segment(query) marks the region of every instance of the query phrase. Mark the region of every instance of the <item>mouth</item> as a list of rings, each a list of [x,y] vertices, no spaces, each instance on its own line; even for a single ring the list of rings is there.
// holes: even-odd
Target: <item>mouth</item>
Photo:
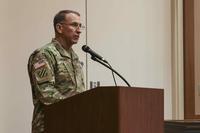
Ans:
[[[76,35],[75,34],[74,39],[79,39],[79,35]]]

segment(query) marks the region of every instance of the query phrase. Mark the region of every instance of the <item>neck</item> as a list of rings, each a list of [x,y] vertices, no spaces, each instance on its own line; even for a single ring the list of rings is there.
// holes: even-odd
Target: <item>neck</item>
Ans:
[[[66,41],[66,40],[61,37],[55,37],[56,40],[60,43],[62,47],[66,50],[70,49],[70,48],[73,46]]]

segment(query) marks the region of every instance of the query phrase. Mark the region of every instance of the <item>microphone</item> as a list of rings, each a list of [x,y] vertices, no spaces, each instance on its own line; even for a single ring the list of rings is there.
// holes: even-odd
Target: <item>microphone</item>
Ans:
[[[104,58],[91,49],[90,48],[89,46],[85,45],[83,45],[82,48],[83,51],[90,54],[92,57],[92,58],[96,58],[106,63],[108,63]]]
[[[90,53],[91,57],[91,59],[97,62],[98,62],[106,67],[116,74],[130,87],[131,87],[129,83],[127,82],[125,78],[120,75],[117,71],[113,69],[109,63],[101,56],[95,52],[86,45],[83,45],[82,48],[83,51],[87,53]],[[116,85],[116,83],[115,78],[113,73],[113,77]]]

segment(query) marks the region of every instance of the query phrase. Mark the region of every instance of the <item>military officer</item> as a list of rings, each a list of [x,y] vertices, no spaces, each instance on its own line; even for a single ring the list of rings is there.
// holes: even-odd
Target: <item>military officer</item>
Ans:
[[[51,42],[36,50],[32,53],[29,59],[28,64],[28,69],[32,90],[34,108],[32,124],[32,133],[45,133],[44,122],[44,105],[49,105],[79,93],[85,91],[83,75],[82,66],[77,55],[71,47],[78,42],[81,32],[82,25],[80,21],[80,15],[78,12],[70,10],[62,10],[56,14],[54,18],[54,23],[55,37]]]

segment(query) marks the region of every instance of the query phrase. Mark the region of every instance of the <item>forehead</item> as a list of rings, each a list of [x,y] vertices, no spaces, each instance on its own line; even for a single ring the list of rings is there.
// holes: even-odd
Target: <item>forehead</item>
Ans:
[[[79,23],[80,19],[80,15],[79,17],[78,15],[73,13],[68,13],[70,14],[66,14],[65,17],[65,21],[70,22],[78,21]]]

